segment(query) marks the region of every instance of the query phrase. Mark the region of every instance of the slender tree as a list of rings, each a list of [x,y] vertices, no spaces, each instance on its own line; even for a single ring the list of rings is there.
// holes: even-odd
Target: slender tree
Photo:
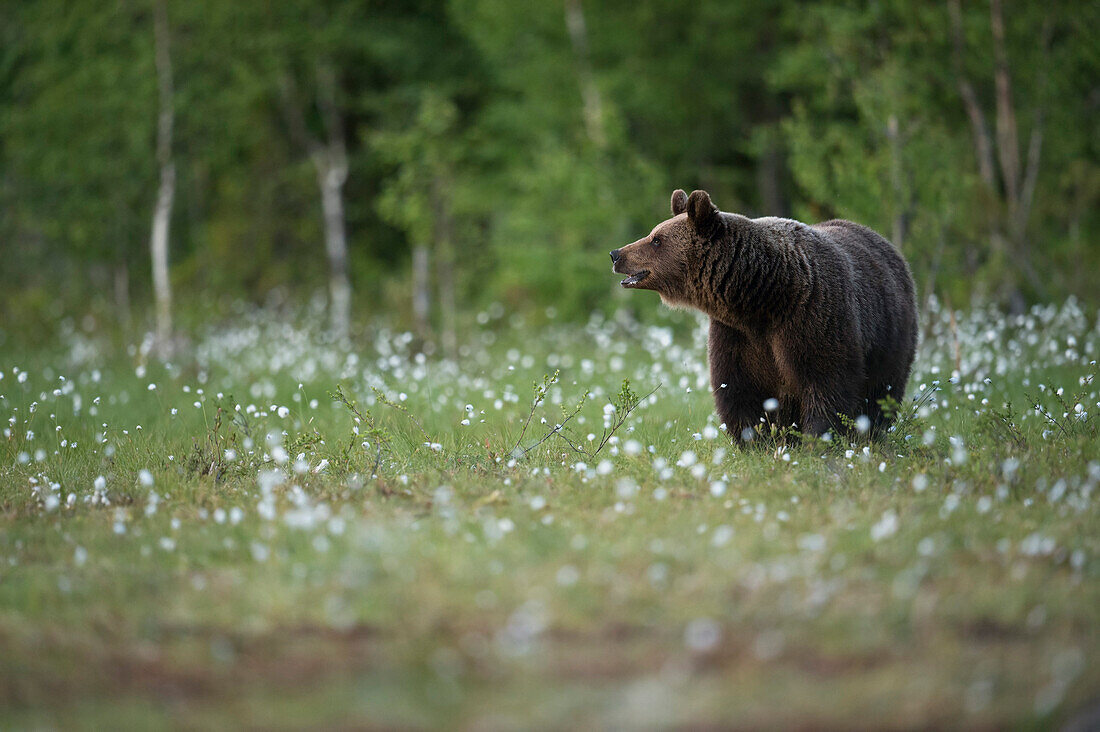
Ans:
[[[1006,44],[1004,17],[1000,0],[990,0],[990,23],[993,64],[995,110],[995,134],[991,135],[984,110],[964,65],[965,44],[960,0],[948,0],[948,8],[952,30],[952,56],[959,95],[964,105],[971,128],[979,173],[989,198],[1001,204],[989,210],[988,227],[994,249],[1005,252],[1017,265],[1036,292],[1045,296],[1046,286],[1033,266],[1031,247],[1026,234],[1037,182],[1044,136],[1047,72],[1051,27],[1049,19],[1044,19],[1040,33],[1041,64],[1037,74],[1026,160],[1021,164],[1020,153],[1021,144],[1014,99],[1014,92]],[[1016,289],[1011,295],[1018,305],[1022,297]]]
[[[598,148],[602,148],[606,145],[607,139],[605,128],[602,97],[592,71],[589,50],[588,32],[581,0],[565,0],[565,19],[582,96],[585,126],[589,140]]]
[[[165,0],[155,0],[154,8],[155,62],[159,103],[156,148],[156,157],[159,170],[159,184],[154,210],[150,243],[154,293],[156,305],[156,339],[158,352],[163,357],[170,355],[172,332],[171,288],[169,276],[169,232],[176,185],[176,172],[172,154],[174,117],[173,81],[170,48],[170,34]]]
[[[348,254],[344,197],[344,188],[348,175],[348,161],[342,112],[338,102],[338,86],[336,73],[331,62],[317,59],[314,63],[315,79],[315,106],[322,123],[324,134],[320,138],[310,131],[305,121],[301,97],[291,76],[285,74],[281,87],[283,112],[292,136],[306,149],[315,172],[321,197],[325,245],[329,271],[330,323],[333,334],[342,339],[349,333],[352,292],[348,268]]]
[[[424,93],[414,119],[401,131],[379,132],[374,137],[374,148],[381,158],[399,167],[397,174],[384,190],[379,204],[383,217],[406,232],[413,246],[413,311],[420,334],[424,337],[431,335],[432,261],[434,257],[441,344],[446,355],[453,357],[456,352],[456,273],[454,209],[454,171],[463,153],[463,141],[458,127],[457,110],[453,102],[435,93]]]

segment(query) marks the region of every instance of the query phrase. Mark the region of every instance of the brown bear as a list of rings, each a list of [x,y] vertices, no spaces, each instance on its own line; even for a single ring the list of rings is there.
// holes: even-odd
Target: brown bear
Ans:
[[[655,290],[667,306],[696,308],[710,317],[708,353],[712,388],[718,414],[734,439],[749,440],[762,420],[793,427],[803,434],[819,436],[842,427],[841,414],[874,431],[888,426],[879,401],[889,396],[901,404],[914,357],[918,335],[915,287],[906,261],[889,241],[865,226],[839,219],[813,225],[776,217],[754,218],[719,211],[705,191],[675,191],[672,196],[672,216],[638,241],[611,252],[614,272],[628,276],[620,283],[625,288]]]

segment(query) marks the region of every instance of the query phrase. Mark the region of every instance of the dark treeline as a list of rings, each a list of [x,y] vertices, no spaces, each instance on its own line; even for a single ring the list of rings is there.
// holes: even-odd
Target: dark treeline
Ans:
[[[868,224],[894,239],[912,263],[920,290],[959,302],[975,297],[1011,306],[1073,293],[1094,298],[1100,257],[1100,12],[1096,3],[967,1],[800,2],[419,0],[232,2],[204,0],[111,0],[104,2],[7,2],[0,18],[0,301],[6,328],[86,308],[124,320],[132,314],[169,330],[172,304],[264,297],[275,287],[298,295],[326,291],[334,328],[384,312],[447,341],[463,314],[496,302],[516,311],[554,306],[565,317],[621,305],[650,306],[618,295],[605,251],[640,236],[665,215],[672,188],[706,188],[724,210],[816,221],[839,216]]]

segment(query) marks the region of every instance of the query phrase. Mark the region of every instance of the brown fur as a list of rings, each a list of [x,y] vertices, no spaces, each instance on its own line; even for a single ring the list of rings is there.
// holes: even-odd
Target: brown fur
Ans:
[[[711,381],[718,413],[733,437],[769,418],[784,426],[794,424],[802,433],[818,435],[840,427],[838,416],[868,415],[875,430],[887,425],[878,401],[889,396],[901,403],[917,345],[916,293],[908,266],[894,246],[870,228],[839,219],[813,225],[777,218],[751,218],[718,211],[705,191],[675,191],[672,195],[672,218],[656,226],[648,236],[613,252],[614,272],[630,275],[650,272],[636,283],[628,276],[623,287],[656,290],[667,305],[700,309],[710,317],[709,354]],[[778,413],[767,415],[762,404],[771,397],[780,403]]]

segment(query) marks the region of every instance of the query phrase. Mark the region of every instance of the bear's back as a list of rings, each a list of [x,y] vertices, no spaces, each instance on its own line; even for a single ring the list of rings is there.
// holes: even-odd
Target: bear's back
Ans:
[[[815,224],[810,228],[846,255],[851,263],[854,277],[853,286],[857,301],[860,323],[870,362],[899,359],[909,362],[915,349],[918,335],[915,285],[907,263],[894,245],[871,228],[850,221],[837,219]]]
[[[855,270],[857,285],[862,282],[892,297],[894,306],[911,303],[915,310],[915,290],[909,267],[900,253],[893,244],[871,228],[847,220],[835,219],[813,225],[810,228],[844,252],[850,259]]]

